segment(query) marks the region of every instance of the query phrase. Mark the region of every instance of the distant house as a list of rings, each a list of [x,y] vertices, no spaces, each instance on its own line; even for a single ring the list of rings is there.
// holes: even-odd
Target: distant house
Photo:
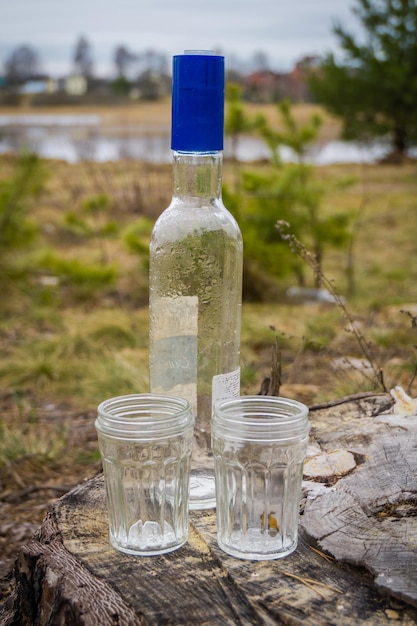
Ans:
[[[49,93],[53,93],[57,90],[56,81],[46,76],[45,77],[41,76],[43,77],[38,77],[28,80],[20,86],[19,91],[21,94],[28,95],[35,95]]]
[[[308,74],[319,66],[320,60],[318,56],[313,55],[304,57],[298,61],[292,70],[287,73],[278,73],[271,70],[260,70],[252,73],[245,77],[244,82],[244,94],[246,99],[259,102],[276,102],[284,98],[288,98],[294,101],[308,101],[310,97],[308,82]]]
[[[82,96],[87,92],[88,84],[86,77],[79,75],[71,75],[66,78],[64,84],[64,89],[67,94],[77,96]]]
[[[288,74],[275,72],[270,70],[260,70],[247,75],[244,80],[244,92],[245,98],[252,101],[265,102],[272,102],[277,101],[286,95],[288,91],[289,78]]]
[[[289,76],[290,84],[290,96],[293,101],[309,101],[311,98],[308,82],[308,75],[313,72],[317,71],[320,65],[320,57],[316,55],[302,57],[295,65]]]
[[[50,94],[55,93],[60,90],[59,89],[59,84],[57,80],[50,78],[47,80],[46,87],[46,93]]]
[[[101,95],[106,96],[111,94],[111,83],[108,79],[95,77],[88,78],[88,92],[93,93],[97,95]]]

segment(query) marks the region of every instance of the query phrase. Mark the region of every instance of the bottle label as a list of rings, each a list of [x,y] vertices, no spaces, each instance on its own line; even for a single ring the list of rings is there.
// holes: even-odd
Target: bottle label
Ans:
[[[198,312],[198,296],[182,296],[174,298],[164,297],[154,303],[157,319],[155,326],[158,330],[154,340],[152,360],[151,389],[155,393],[168,393],[182,397],[189,401],[194,412],[196,411],[197,397]]]
[[[196,381],[196,365],[197,337],[193,335],[181,335],[160,339],[155,345],[154,351],[155,359],[157,363],[156,374],[159,385],[164,391],[170,390],[178,384],[189,384]]]
[[[239,396],[240,392],[240,368],[238,368],[231,372],[214,376],[212,382],[212,407],[214,410],[214,406],[217,402],[234,398]]]

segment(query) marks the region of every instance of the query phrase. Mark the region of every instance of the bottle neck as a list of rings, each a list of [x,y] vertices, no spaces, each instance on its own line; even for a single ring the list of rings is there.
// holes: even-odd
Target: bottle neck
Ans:
[[[222,151],[206,153],[194,152],[190,153],[173,151],[174,197],[184,200],[191,199],[199,204],[205,201],[219,199],[221,198],[222,181],[221,177],[222,173]]]

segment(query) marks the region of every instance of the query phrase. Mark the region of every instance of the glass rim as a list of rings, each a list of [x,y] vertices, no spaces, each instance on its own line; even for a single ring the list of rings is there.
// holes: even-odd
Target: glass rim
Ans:
[[[191,405],[186,399],[175,396],[169,396],[161,394],[144,393],[142,394],[130,394],[112,397],[101,402],[97,408],[97,418],[95,424],[96,430],[105,435],[115,438],[147,440],[166,437],[183,432],[194,425],[194,417],[191,411]]]
[[[242,396],[232,399],[220,401],[215,404],[213,414],[213,435],[223,435],[229,439],[249,441],[285,441],[303,438],[307,435],[310,429],[309,414],[309,408],[304,404],[296,400],[279,396],[269,396],[254,395],[250,396]]]

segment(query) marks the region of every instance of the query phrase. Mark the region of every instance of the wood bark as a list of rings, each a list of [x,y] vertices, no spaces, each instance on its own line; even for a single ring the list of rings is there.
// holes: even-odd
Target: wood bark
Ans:
[[[193,624],[268,624],[313,625],[336,624],[352,625],[417,624],[416,574],[417,566],[416,526],[417,498],[416,474],[417,425],[415,416],[402,416],[392,412],[392,398],[388,395],[370,395],[311,409],[312,432],[309,454],[316,459],[314,472],[310,467],[303,483],[299,546],[296,552],[282,560],[263,562],[242,561],[225,555],[217,546],[215,511],[191,512],[189,542],[179,550],[159,557],[132,557],[116,551],[109,545],[103,476],[98,476],[80,485],[56,502],[36,535],[21,551],[15,565],[13,594],[0,621],[1,626],[25,626],[73,624],[79,626]],[[339,456],[349,459],[347,466],[337,461]],[[324,464],[318,459],[325,454]]]
[[[386,411],[388,398],[380,396],[340,405],[336,421],[329,425],[329,409],[314,412],[312,437],[322,452],[318,456],[333,454],[350,455],[355,461],[355,466],[346,472],[336,470],[333,475],[322,476],[322,482],[303,482],[307,497],[302,518],[302,525],[310,537],[314,538],[322,550],[330,554],[337,560],[363,566],[375,577],[375,587],[417,607],[417,418],[415,412],[403,413]]]

